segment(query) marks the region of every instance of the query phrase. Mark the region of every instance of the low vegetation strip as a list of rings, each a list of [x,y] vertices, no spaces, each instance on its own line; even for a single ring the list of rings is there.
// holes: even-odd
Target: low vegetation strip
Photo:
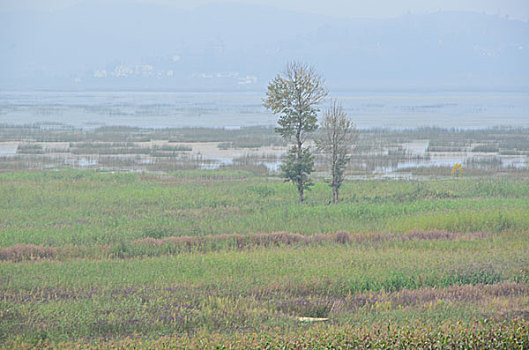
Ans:
[[[390,309],[396,309],[412,306],[427,306],[439,303],[460,303],[488,301],[495,298],[519,298],[521,302],[529,297],[529,284],[510,282],[501,282],[496,284],[454,285],[443,288],[433,288],[405,289],[391,292],[383,291],[366,291],[344,296],[306,295],[291,294],[287,292],[278,294],[266,289],[241,295],[235,293],[229,294],[218,291],[216,297],[233,299],[242,296],[257,302],[273,303],[275,308],[280,311],[294,316],[299,315],[307,317],[336,315],[361,309],[371,310],[383,308]],[[85,299],[89,300],[95,297],[105,297],[121,300],[137,297],[141,298],[144,302],[155,299],[163,295],[170,295],[188,308],[198,307],[189,304],[189,295],[194,295],[200,297],[206,297],[209,293],[199,288],[180,285],[165,287],[158,287],[153,285],[140,288],[117,288],[113,289],[97,288],[84,288],[75,290],[66,288],[49,287],[41,288],[37,287],[28,291],[22,291],[4,292],[0,294],[0,300],[6,302],[29,303],[35,302],[42,303],[51,303],[61,301],[76,301]],[[496,315],[489,312],[489,317],[509,317],[515,304],[504,307],[503,313]],[[522,316],[529,316],[529,310],[518,312]]]
[[[155,290],[154,295],[145,290],[137,291],[120,291],[108,297],[90,295],[87,300],[61,300],[41,302],[26,302],[27,308],[10,308],[2,314],[4,321],[2,329],[7,348],[73,348],[168,348],[303,348],[307,347],[326,348],[355,348],[369,346],[388,348],[402,348],[430,346],[438,347],[487,348],[526,348],[529,344],[529,325],[526,311],[520,311],[527,303],[527,285],[505,283],[494,286],[480,285],[410,291],[405,290],[395,293],[376,292],[338,299],[294,298],[287,295],[275,295],[265,299],[261,296],[231,298],[195,293],[193,301],[183,300],[177,289],[169,289],[162,295]],[[88,319],[74,313],[88,306],[95,312]],[[304,322],[308,319],[318,319],[324,323]],[[25,310],[31,310],[31,318],[23,318],[29,316]],[[49,314],[52,309],[60,310],[55,314]]]
[[[336,296],[310,294],[305,295],[261,290],[242,295],[234,291],[227,294],[225,290],[177,285],[162,287],[151,285],[140,288],[118,288],[109,290],[104,287],[73,290],[65,288],[38,288],[23,292],[6,292],[1,295],[3,327],[4,336],[13,333],[30,337],[45,329],[51,339],[78,332],[76,336],[104,336],[109,327],[116,329],[115,337],[137,332],[147,335],[146,330],[171,334],[176,331],[186,334],[208,327],[210,331],[246,329],[260,329],[276,322],[285,330],[295,325],[299,317],[325,317],[334,325],[365,325],[382,320],[390,320],[396,325],[419,319],[428,313],[446,320],[465,322],[481,318],[496,322],[515,319],[527,319],[528,285],[523,283],[503,282],[495,285],[459,285],[440,288],[405,289],[393,292],[375,291]]]
[[[189,252],[210,252],[224,250],[244,250],[267,247],[333,244],[364,245],[382,244],[389,242],[404,242],[414,240],[462,240],[483,239],[491,236],[491,234],[482,232],[462,233],[454,233],[446,231],[415,231],[405,234],[383,234],[379,233],[353,234],[346,231],[339,231],[334,234],[316,234],[311,236],[284,232],[248,234],[232,234],[201,236],[172,236],[158,239],[149,237],[136,240],[129,243],[122,242],[115,245],[93,246],[89,248],[80,246],[40,246],[32,244],[18,244],[0,249],[0,260],[16,262],[27,261],[36,261],[45,259],[98,258],[126,258],[167,255]]]
[[[161,239],[145,238],[134,241],[133,244],[150,246],[155,247],[169,244],[177,246],[198,247],[204,246],[211,242],[222,244],[229,248],[248,249],[246,248],[304,244],[315,244],[329,242],[344,244],[395,241],[424,240],[476,239],[489,237],[490,234],[479,232],[464,234],[445,231],[413,231],[407,234],[382,234],[378,233],[356,234],[352,234],[346,231],[339,231],[334,234],[318,234],[310,236],[293,233],[282,232],[274,233],[264,233],[243,235],[239,234],[197,237],[188,236],[178,237],[169,237]],[[213,243],[213,248],[208,250],[214,250],[215,245]]]
[[[223,334],[207,334],[190,337],[176,338],[166,337],[150,342],[143,342],[133,338],[108,343],[112,346],[134,347],[143,348],[162,346],[171,349],[195,348],[242,349],[334,349],[338,348],[349,349],[371,348],[390,349],[425,348],[486,348],[503,349],[524,348],[528,346],[529,340],[528,322],[524,320],[513,320],[508,322],[488,324],[477,322],[470,324],[445,324],[441,325],[425,324],[420,322],[402,327],[396,327],[381,325],[370,327],[341,327],[317,326],[311,329],[287,333],[268,332],[247,334],[239,333],[233,336],[227,336]]]
[[[529,322],[521,318],[502,322],[493,322],[453,323],[445,322],[440,325],[431,323],[417,322],[400,327],[392,325],[378,325],[366,327],[316,325],[311,328],[301,328],[295,331],[285,332],[277,332],[277,330],[269,330],[261,332],[239,332],[234,334],[214,333],[200,331],[191,335],[160,336],[155,339],[144,338],[136,334],[116,339],[90,339],[84,342],[63,341],[57,342],[45,338],[27,342],[8,344],[10,349],[32,349],[36,347],[44,349],[184,349],[320,349],[407,349],[411,348],[432,349],[526,349],[529,345]]]
[[[338,244],[322,245],[271,247],[266,249],[236,250],[209,252],[190,252],[169,256],[158,256],[139,259],[79,259],[59,261],[21,262],[3,262],[0,269],[1,291],[31,290],[35,288],[69,288],[73,289],[126,287],[140,288],[153,284],[161,287],[179,285],[244,294],[262,290],[285,292],[302,295],[313,294],[340,296],[364,291],[414,289],[426,287],[443,287],[459,284],[494,284],[504,281],[524,283],[529,281],[528,241],[525,235],[515,235],[510,237],[467,241],[454,240],[426,241],[409,241],[396,244],[392,242],[378,246],[351,246]]]

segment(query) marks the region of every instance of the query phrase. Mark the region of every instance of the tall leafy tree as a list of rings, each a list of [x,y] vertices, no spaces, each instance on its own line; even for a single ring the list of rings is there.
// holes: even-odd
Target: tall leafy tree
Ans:
[[[331,174],[332,202],[336,204],[339,200],[339,191],[344,179],[344,174],[347,164],[350,160],[350,156],[357,138],[357,132],[354,123],[348,119],[347,115],[343,110],[342,106],[335,99],[329,108],[325,111],[321,126],[320,135],[316,139],[317,148],[322,151],[326,155],[329,162]]]
[[[282,172],[287,181],[293,182],[298,189],[300,204],[304,199],[304,190],[311,186],[310,176],[314,167],[314,162],[312,154],[309,148],[303,146],[309,134],[314,132],[318,127],[317,120],[318,106],[328,94],[322,77],[310,66],[296,62],[289,63],[283,73],[276,76],[268,86],[264,106],[275,114],[279,116],[278,125],[275,131],[282,136],[285,140],[290,141],[294,138],[294,144],[281,167]]]

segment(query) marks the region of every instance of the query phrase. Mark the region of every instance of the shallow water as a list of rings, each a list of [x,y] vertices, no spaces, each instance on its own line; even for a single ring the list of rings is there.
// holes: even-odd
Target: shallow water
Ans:
[[[0,156],[11,156],[16,155],[18,146],[18,142],[1,142],[0,145]]]
[[[118,125],[161,128],[172,127],[233,127],[263,125],[274,125],[278,119],[261,105],[264,92],[203,93],[141,92],[20,92],[0,91],[0,123],[14,124],[59,123],[85,128],[107,125]],[[529,91],[509,92],[468,92],[378,92],[374,93],[340,92],[330,94],[343,104],[344,109],[359,128],[385,127],[392,128],[403,128],[425,126],[464,128],[481,128],[501,125],[529,127]]]

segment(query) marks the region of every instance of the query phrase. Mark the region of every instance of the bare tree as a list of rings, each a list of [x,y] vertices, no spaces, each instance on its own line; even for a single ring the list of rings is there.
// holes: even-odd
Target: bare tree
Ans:
[[[294,136],[295,144],[290,150],[286,159],[281,168],[284,177],[295,184],[298,190],[300,204],[304,199],[304,191],[312,184],[309,177],[314,167],[313,157],[309,148],[303,147],[306,137],[317,129],[317,115],[319,111],[317,107],[327,95],[327,91],[324,86],[323,78],[315,72],[312,67],[301,63],[294,62],[288,64],[283,74],[278,74],[268,86],[264,106],[275,114],[279,115],[278,127],[274,130],[289,142]]]
[[[321,123],[321,134],[316,140],[317,148],[322,151],[327,155],[330,167],[331,173],[332,200],[335,205],[339,200],[339,190],[344,179],[344,174],[347,164],[350,160],[351,155],[357,136],[357,132],[354,123],[348,119],[347,115],[343,110],[342,106],[334,100],[329,108],[325,111],[323,119]]]

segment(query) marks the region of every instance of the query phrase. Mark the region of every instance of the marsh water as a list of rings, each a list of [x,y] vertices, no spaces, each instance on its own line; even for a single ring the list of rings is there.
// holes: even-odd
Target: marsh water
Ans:
[[[236,129],[253,126],[273,126],[278,118],[263,108],[262,101],[265,92],[234,92],[230,93],[200,92],[52,92],[48,91],[26,92],[0,91],[0,126],[39,124],[41,129],[52,129],[70,126],[76,129],[94,130],[102,126],[123,126],[154,129],[193,127]],[[459,129],[480,129],[501,126],[529,128],[529,92],[520,91],[502,92],[412,92],[380,92],[364,93],[344,91],[330,94],[339,100],[350,117],[360,129],[384,128],[389,129],[402,129],[430,126]],[[404,153],[400,159],[390,162],[381,162],[371,170],[376,174],[393,174],[408,168],[436,166],[450,166],[456,163],[474,162],[503,167],[528,167],[527,155],[518,152],[508,155],[477,153],[472,150],[479,142],[470,143],[456,152],[427,152],[429,141],[427,137],[419,140],[399,140]],[[264,165],[271,171],[278,171],[280,158],[286,148],[265,147],[221,150],[217,142],[201,143],[194,139],[186,158],[199,162],[202,168],[215,168],[246,160]],[[41,147],[48,157],[55,157],[50,166],[61,164],[78,167],[102,167],[100,156],[74,155],[68,153],[69,143],[62,144],[46,142],[36,147]],[[12,157],[18,154],[18,144],[26,140],[7,140],[0,143],[0,157]],[[149,156],[135,155],[136,159],[131,167],[135,169],[154,162]],[[376,157],[385,157],[386,149],[382,149]],[[129,161],[130,155],[114,157]],[[138,147],[152,147],[161,145],[147,144]],[[362,161],[356,166],[367,166]],[[171,147],[170,143],[161,146]]]
[[[39,91],[28,92],[0,91],[0,124],[58,123],[83,128],[114,125],[153,128],[184,127],[238,127],[275,124],[277,119],[261,105],[265,92],[106,92],[102,91],[80,92],[61,92]],[[408,128],[424,126],[435,126],[453,128],[482,128],[498,126],[529,127],[529,91],[491,92],[467,91],[438,91],[434,92],[414,91],[397,91],[357,92],[337,91],[329,94],[341,102],[345,110],[359,128]]]

